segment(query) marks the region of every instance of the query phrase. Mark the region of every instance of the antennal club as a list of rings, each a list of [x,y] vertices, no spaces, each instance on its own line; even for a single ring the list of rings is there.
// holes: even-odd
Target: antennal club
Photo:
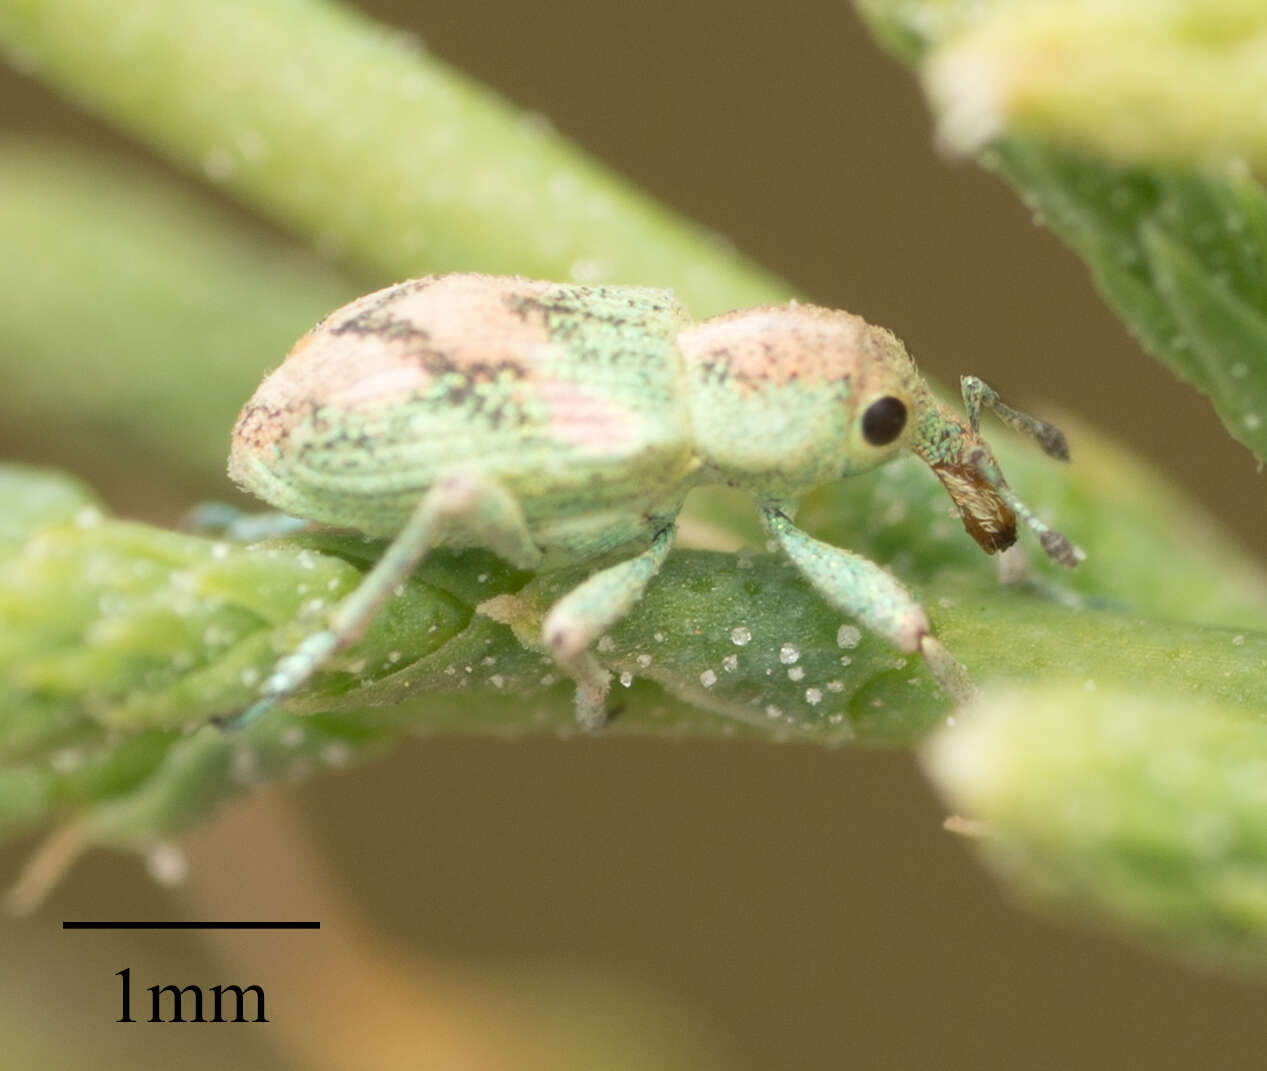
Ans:
[[[1048,557],[1064,566],[1075,567],[1086,558],[1086,553],[1060,533],[1052,529],[1042,522],[1006,484],[998,467],[984,451],[974,451],[973,464],[977,471],[994,489],[1015,515],[1021,519],[1037,538]]]

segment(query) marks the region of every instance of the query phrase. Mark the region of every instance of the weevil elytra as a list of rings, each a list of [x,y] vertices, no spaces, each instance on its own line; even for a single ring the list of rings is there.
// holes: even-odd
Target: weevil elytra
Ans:
[[[288,514],[393,540],[383,556],[319,630],[279,663],[239,725],[295,692],[336,649],[354,643],[397,587],[433,546],[483,546],[519,567],[538,569],[599,558],[627,549],[630,556],[597,571],[559,600],[545,617],[541,643],[575,681],[577,718],[587,728],[602,724],[610,678],[589,647],[638,601],[670,551],[678,512],[691,487],[719,482],[751,491],[771,536],[824,599],[905,651],[920,651],[939,683],[958,698],[971,687],[963,669],[934,637],[922,607],[888,572],[865,558],[815,540],[792,525],[792,503],[811,488],[879,466],[906,449],[924,459],[948,490],[970,535],[991,554],[1014,543],[1018,516],[1035,532],[1050,558],[1074,566],[1083,554],[1040,521],[1014,496],[977,428],[981,405],[1032,436],[1053,456],[1068,458],[1063,436],[1052,426],[1008,407],[982,381],[964,378],[967,424],[933,397],[898,338],[850,313],[795,303],[737,311],[695,324],[666,291],[620,286],[578,286],[472,273],[416,279],[367,295],[334,312],[301,339],[245,406],[233,434],[229,471],[234,481]]]

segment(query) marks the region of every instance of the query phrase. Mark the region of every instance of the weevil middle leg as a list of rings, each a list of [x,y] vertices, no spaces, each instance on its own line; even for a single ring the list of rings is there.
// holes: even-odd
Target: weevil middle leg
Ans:
[[[542,553],[532,540],[518,503],[503,486],[481,474],[458,470],[436,481],[426,492],[400,532],[358,586],[336,606],[325,628],[308,636],[294,652],[280,660],[262,687],[260,698],[230,723],[233,728],[242,728],[297,691],[337,650],[358,642],[378,612],[424,557],[447,533],[457,530],[479,536],[479,541],[519,568],[530,568],[538,563]]]
[[[606,717],[604,705],[609,690],[611,674],[601,666],[589,650],[590,645],[609,627],[625,615],[638,602],[652,578],[658,573],[672,546],[676,528],[672,521],[666,521],[658,530],[648,549],[630,559],[596,572],[559,600],[547,614],[542,630],[545,643],[557,662],[577,683],[576,710],[579,723],[586,729],[600,728]]]

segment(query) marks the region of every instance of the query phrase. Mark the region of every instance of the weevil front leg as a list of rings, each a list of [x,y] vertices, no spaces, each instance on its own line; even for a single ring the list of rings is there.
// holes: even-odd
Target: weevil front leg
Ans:
[[[977,694],[966,670],[933,635],[927,615],[911,594],[883,568],[863,557],[814,539],[796,527],[778,506],[766,506],[762,512],[766,528],[801,573],[828,603],[852,617],[902,650],[921,653],[935,679],[958,704]]]
[[[517,501],[497,482],[477,473],[459,471],[438,479],[425,494],[400,532],[358,586],[336,606],[325,628],[308,636],[293,653],[280,660],[262,687],[260,698],[230,724],[234,728],[242,728],[294,693],[338,650],[356,643],[399,585],[407,579],[425,554],[448,534],[456,530],[473,537],[514,565],[529,569],[540,561],[541,553],[531,538]]]
[[[547,647],[561,668],[576,681],[576,716],[583,729],[600,728],[606,719],[605,702],[609,690],[611,674],[601,666],[588,648],[606,630],[629,612],[642,596],[648,583],[659,571],[671,548],[676,528],[671,521],[658,530],[649,548],[635,557],[595,573],[557,602],[547,615],[543,624],[543,636]]]

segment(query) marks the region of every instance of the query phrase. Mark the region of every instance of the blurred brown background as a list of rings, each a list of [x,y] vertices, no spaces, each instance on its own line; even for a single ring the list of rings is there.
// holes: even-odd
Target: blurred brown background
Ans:
[[[732,1041],[735,1068],[1000,1068],[1262,1066],[1267,1050],[1259,986],[1180,967],[1096,934],[1051,925],[1009,907],[960,842],[940,831],[941,811],[906,754],[616,740],[499,742],[449,739],[408,745],[383,762],[235,805],[231,838],[204,831],[191,850],[194,866],[252,874],[222,914],[302,916],[314,893],[287,885],[266,845],[250,836],[288,806],[349,908],[403,957],[432,956],[474,964],[563,963],[659,988]],[[531,6],[509,0],[364,1],[367,11],[417,31],[432,50],[532,110],[669,203],[707,223],[819,301],[856,311],[902,334],[927,370],[946,382],[969,370],[1046,412],[1068,410],[1126,440],[1183,484],[1262,555],[1262,476],[1204,403],[1143,354],[1092,292],[1085,270],[992,178],[934,152],[927,114],[911,77],[874,47],[843,0],[806,0],[794,5],[708,0],[556,0]],[[118,968],[178,982],[227,980],[208,948],[176,935],[62,935],[60,918],[189,916],[192,902],[148,882],[134,858],[90,856],[33,921],[0,923],[1,1020],[71,1045],[98,1065],[293,1067],[257,1032],[115,1026]],[[90,120],[7,72],[0,79],[6,129],[46,131],[138,153]],[[278,974],[269,1012],[298,1022],[315,1011],[289,998]],[[325,935],[292,936],[269,954],[285,960],[302,942],[318,972]],[[30,843],[0,852],[0,876],[16,873]],[[145,501],[142,488],[102,487],[116,504]],[[247,935],[239,954],[254,958],[257,982],[271,984]],[[153,506],[168,521],[189,503]]]

